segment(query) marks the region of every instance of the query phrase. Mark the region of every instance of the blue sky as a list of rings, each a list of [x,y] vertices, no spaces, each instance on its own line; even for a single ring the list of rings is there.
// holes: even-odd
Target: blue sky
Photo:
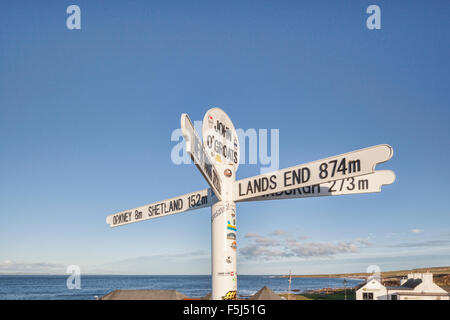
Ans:
[[[112,229],[105,222],[106,215],[207,187],[194,165],[175,165],[169,156],[176,142],[170,140],[172,132],[179,127],[180,113],[187,112],[193,120],[201,120],[209,107],[220,107],[228,113],[236,128],[280,129],[279,161],[282,168],[383,143],[393,146],[394,158],[376,168],[395,170],[397,181],[376,194],[238,204],[238,272],[242,274],[318,273],[364,272],[369,265],[378,265],[381,270],[450,265],[449,146],[449,68],[450,38],[448,33],[449,1],[225,1],[153,2],[143,1],[1,1],[0,12],[0,272],[65,272],[65,265],[79,265],[85,273],[210,274],[210,209],[205,209]],[[290,239],[304,249],[292,257],[261,257],[250,249]],[[371,3],[381,6],[381,30],[366,29],[366,9]],[[73,3],[81,7],[81,30],[66,29],[66,8]],[[237,173],[237,179],[259,174],[261,165],[241,164]]]

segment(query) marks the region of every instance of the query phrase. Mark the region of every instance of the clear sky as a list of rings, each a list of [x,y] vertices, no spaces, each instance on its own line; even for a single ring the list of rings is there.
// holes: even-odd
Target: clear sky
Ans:
[[[394,170],[398,180],[375,194],[237,204],[238,272],[242,274],[318,273],[363,272],[372,264],[383,270],[450,265],[449,108],[450,41],[448,23],[450,8],[449,1],[76,1],[19,1],[0,2],[0,272],[37,272],[64,273],[66,265],[79,265],[85,273],[166,274],[210,274],[210,208],[111,229],[105,222],[106,215],[208,187],[195,165],[175,165],[171,160],[171,150],[179,141],[171,141],[172,132],[180,126],[180,113],[187,112],[193,120],[201,120],[211,106],[226,110],[236,128],[279,129],[279,161],[282,168],[384,143],[394,147],[394,158],[376,168]],[[270,257],[258,256],[258,246],[275,249],[280,241],[300,247],[295,253]],[[81,30],[66,29],[67,7],[76,3],[81,9]],[[373,3],[381,7],[381,30],[368,30],[366,8]],[[239,165],[237,179],[260,174],[261,163]]]

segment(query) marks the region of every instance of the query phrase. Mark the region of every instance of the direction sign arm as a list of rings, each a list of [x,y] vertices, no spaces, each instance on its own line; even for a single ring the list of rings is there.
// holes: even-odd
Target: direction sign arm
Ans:
[[[132,209],[123,211],[107,216],[106,221],[111,227],[115,227],[132,223],[170,215],[211,206],[217,200],[209,188],[190,193],[177,197],[153,203]]]
[[[387,161],[393,156],[393,150],[391,146],[385,144],[371,147],[312,162],[283,169],[274,172],[239,180],[235,182],[234,188],[234,201],[242,200],[284,191],[296,188],[325,183],[332,181],[374,173],[376,165]]]
[[[186,149],[189,154],[197,167],[204,177],[219,200],[222,200],[221,193],[221,186],[222,184],[219,173],[214,164],[209,157],[203,146],[202,142],[193,125],[192,122],[187,114],[183,113],[181,116],[181,127],[182,133],[186,141]]]
[[[269,194],[256,197],[239,200],[236,202],[246,201],[244,202],[251,201],[276,200],[285,199],[304,198],[328,196],[345,195],[371,193],[381,192],[382,186],[392,184],[395,180],[395,173],[390,170],[380,170],[373,173],[356,177],[346,178],[325,183],[302,187]]]

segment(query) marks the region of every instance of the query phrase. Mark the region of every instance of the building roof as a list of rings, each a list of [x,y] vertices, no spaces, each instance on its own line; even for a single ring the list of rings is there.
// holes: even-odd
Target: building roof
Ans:
[[[355,290],[359,290],[360,289],[366,285],[373,280],[374,280],[381,284],[382,285],[381,281],[378,279],[374,277],[372,277],[367,279],[366,278],[366,282],[362,283],[359,284],[354,287]]]
[[[422,279],[415,278],[417,279],[409,278],[404,284],[400,286],[393,286],[385,287],[389,290],[412,290],[422,283]],[[368,279],[367,282],[360,284],[354,287],[356,291],[357,290],[358,290],[367,284],[375,278],[371,278],[373,279]],[[374,279],[376,280],[381,283],[378,279]]]
[[[355,290],[358,290],[367,284],[367,282],[365,282],[360,284],[359,284],[354,287]]]
[[[186,296],[175,290],[115,290],[111,292],[100,298],[100,300],[182,300],[187,298]]]
[[[400,286],[409,289],[413,289],[418,286],[418,285],[422,283],[422,279],[416,279],[410,278],[402,285]]]
[[[422,283],[422,279],[416,278],[417,279],[409,278],[404,284],[400,286],[393,286],[385,287],[389,290],[412,290]]]
[[[277,294],[269,288],[266,286],[265,286],[261,289],[251,297],[250,296],[249,300],[282,300],[282,298]]]

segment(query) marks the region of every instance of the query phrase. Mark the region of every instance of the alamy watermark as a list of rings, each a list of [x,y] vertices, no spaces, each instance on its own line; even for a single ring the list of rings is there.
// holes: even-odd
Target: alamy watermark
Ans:
[[[239,164],[259,164],[262,166],[260,170],[261,174],[278,170],[279,168],[279,129],[258,129],[251,128],[246,130],[239,128],[236,131],[239,141],[240,156],[239,157]],[[179,128],[173,131],[171,135],[171,141],[177,142],[171,151],[171,160],[175,165],[187,164],[191,164],[192,162],[189,155],[187,154],[185,141],[183,137],[182,130]],[[194,127],[197,132],[202,132],[202,121],[194,121]]]
[[[373,30],[375,29],[377,30],[381,29],[381,10],[379,6],[377,5],[371,5],[367,7],[366,12],[366,13],[371,15],[366,19],[366,26],[369,30]]]
[[[79,6],[77,5],[71,5],[67,7],[66,12],[69,15],[66,20],[66,26],[68,30],[80,30],[81,28],[81,10]]]
[[[66,273],[70,274],[66,281],[66,285],[68,289],[72,290],[73,289],[81,289],[81,270],[79,266],[77,265],[69,265],[66,270]]]
[[[81,30],[81,9],[78,5],[72,4],[67,7],[66,12],[69,15],[66,19],[66,26],[68,30]],[[381,10],[379,5],[372,4],[367,7],[366,13],[371,15],[366,19],[366,27],[370,30],[377,30],[381,29]]]
[[[377,279],[375,280],[381,281],[381,268],[377,265],[371,265],[367,267],[366,272],[367,274],[371,274],[368,276],[368,280],[373,279]]]

